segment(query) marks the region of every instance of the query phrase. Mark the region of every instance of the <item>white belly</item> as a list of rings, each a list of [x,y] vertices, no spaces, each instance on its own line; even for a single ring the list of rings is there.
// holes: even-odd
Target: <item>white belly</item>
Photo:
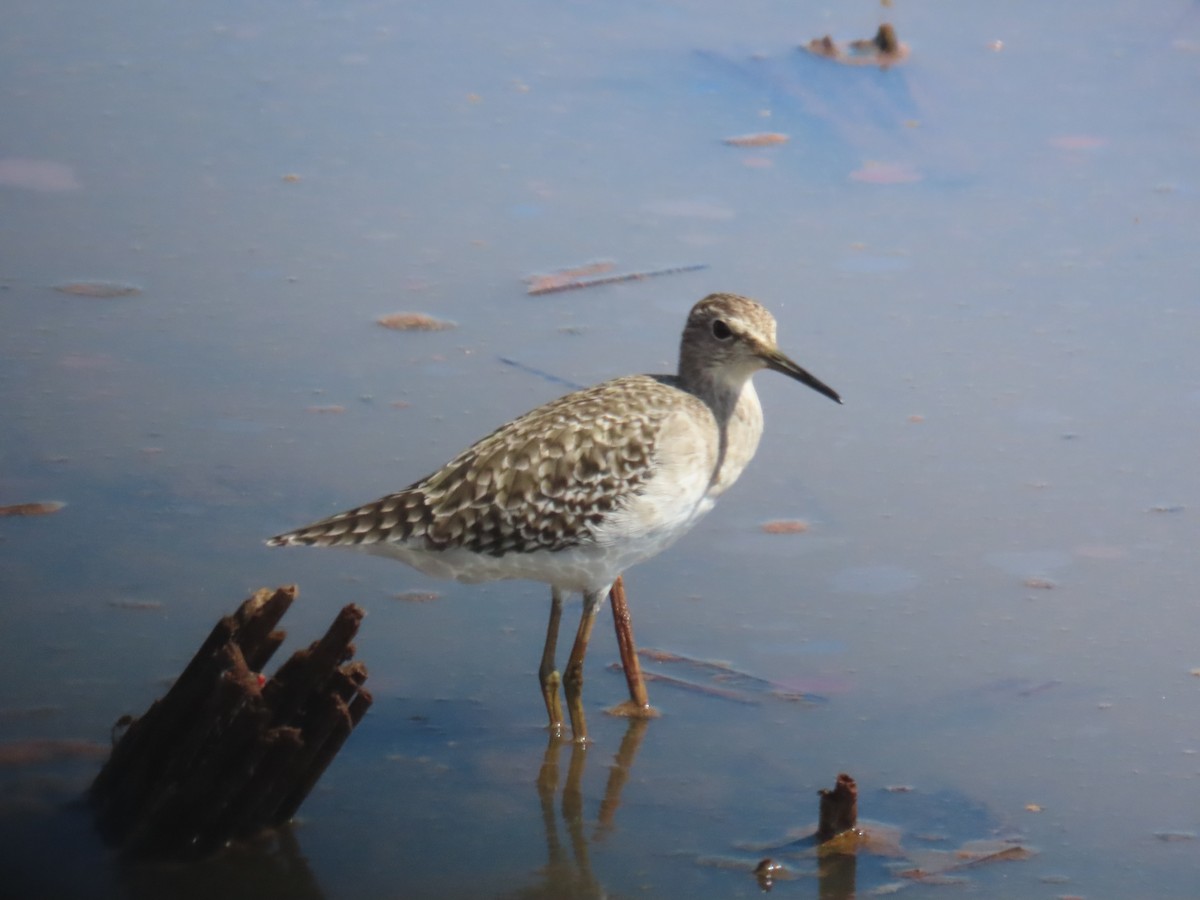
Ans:
[[[379,544],[361,546],[361,550],[401,561],[432,577],[450,579],[469,584],[508,579],[530,580],[554,585],[565,591],[604,591],[629,567],[659,553],[678,536],[659,535],[640,543],[624,542],[606,545],[583,545],[555,551],[541,550],[523,553],[510,553],[500,558],[459,548],[440,551],[411,550],[403,545]]]

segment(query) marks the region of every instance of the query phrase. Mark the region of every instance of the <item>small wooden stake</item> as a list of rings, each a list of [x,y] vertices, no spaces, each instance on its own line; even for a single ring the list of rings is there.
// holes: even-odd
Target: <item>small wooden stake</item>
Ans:
[[[835,788],[831,790],[823,789],[819,791],[819,823],[816,837],[818,844],[825,843],[841,833],[857,827],[857,786],[853,778],[844,772],[837,776]]]

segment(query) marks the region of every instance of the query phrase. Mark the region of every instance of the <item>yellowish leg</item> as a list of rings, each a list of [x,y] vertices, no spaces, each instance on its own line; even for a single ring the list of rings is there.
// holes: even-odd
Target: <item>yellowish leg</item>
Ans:
[[[557,736],[561,734],[564,722],[561,702],[559,696],[560,674],[555,667],[556,648],[561,619],[563,602],[560,590],[556,587],[552,587],[552,599],[550,615],[541,663],[539,670],[539,680],[549,719],[549,729],[552,735]]]
[[[623,670],[631,699],[607,710],[608,714],[634,718],[651,718],[659,716],[659,712],[650,706],[632,629],[631,615],[627,605],[623,579],[620,575],[611,587],[610,596],[616,636]]]
[[[583,665],[596,615],[605,595],[601,592],[585,592],[583,598],[583,609],[576,637],[562,681],[574,740],[581,743],[586,742],[587,734],[586,722],[581,699],[583,682]]]

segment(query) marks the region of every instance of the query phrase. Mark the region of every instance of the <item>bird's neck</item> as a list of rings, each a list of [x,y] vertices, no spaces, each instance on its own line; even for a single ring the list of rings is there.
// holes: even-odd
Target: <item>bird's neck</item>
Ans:
[[[706,387],[705,392],[699,395],[712,410],[719,429],[717,454],[707,497],[716,498],[736,481],[756,451],[763,428],[762,408],[752,381],[748,374],[740,379],[726,378]]]
[[[719,423],[724,425],[729,422],[739,408],[748,405],[758,408],[758,398],[751,379],[755,369],[738,370],[727,367],[716,369],[699,368],[691,372],[681,372],[680,382],[684,388],[705,402],[712,410]]]

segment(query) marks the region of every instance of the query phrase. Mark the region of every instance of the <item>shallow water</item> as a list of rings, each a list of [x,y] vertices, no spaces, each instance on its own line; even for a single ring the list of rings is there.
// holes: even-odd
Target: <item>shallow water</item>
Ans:
[[[859,780],[862,814],[904,828],[906,846],[952,849],[968,839],[1013,835],[1039,855],[964,872],[982,896],[1193,897],[1200,880],[1196,704],[1200,393],[1196,273],[1199,17],[1190,4],[899,4],[887,11],[913,56],[892,71],[842,68],[794,51],[812,36],[868,37],[881,11],[746,5],[384,5],[353,3],[145,9],[144,5],[16,4],[2,34],[0,289],[0,504],[65,501],[53,516],[0,519],[0,740],[105,739],[116,717],[145,709],[215,621],[259,585],[300,584],[285,651],[314,639],[346,601],[369,610],[358,644],[377,703],[305,805],[289,844],[182,869],[123,870],[108,858],[71,802],[97,771],[95,754],[1,768],[0,877],[20,895],[493,896],[754,896],[752,851],[815,819],[815,792],[846,770]],[[564,390],[532,369],[575,383],[671,367],[685,310],[712,289],[752,294],[778,315],[782,347],[846,398],[842,409],[768,372],[757,379],[768,427],[755,463],[696,532],[627,578],[639,642],[818,696],[802,704],[750,690],[747,704],[650,684],[662,716],[641,733],[600,712],[624,694],[610,633],[597,629],[585,693],[595,740],[583,753],[547,751],[536,678],[548,591],[526,583],[463,586],[430,581],[396,564],[348,553],[268,550],[261,538],[403,486],[501,422]],[[602,258],[624,272],[703,263],[707,270],[541,297],[525,296],[524,276]],[[454,331],[398,334],[373,324],[378,316],[411,309],[459,323]],[[140,294],[97,298],[53,290],[72,281],[130,285]],[[791,135],[783,146],[735,149],[721,139],[762,130]],[[860,894],[892,879],[879,857],[862,858]],[[782,896],[815,896],[813,875],[776,884]],[[804,519],[803,534],[762,534],[771,519]],[[401,602],[396,593],[434,590],[436,602]],[[948,890],[910,883],[908,897]]]

